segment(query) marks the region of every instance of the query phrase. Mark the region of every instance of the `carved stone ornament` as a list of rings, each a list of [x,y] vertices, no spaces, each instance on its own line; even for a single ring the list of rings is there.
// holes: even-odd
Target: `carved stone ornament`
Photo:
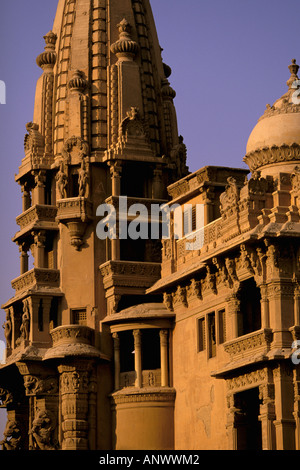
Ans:
[[[125,18],[117,25],[119,32],[119,40],[113,44],[112,43],[111,49],[112,53],[116,55],[119,60],[133,60],[137,54],[139,50],[139,45],[132,39],[131,32],[131,26]]]
[[[235,178],[231,177],[230,176],[227,180],[227,184],[225,188],[225,192],[220,195],[220,204],[221,213],[225,212],[225,211],[238,203],[239,197],[240,189]]]
[[[5,389],[1,388],[0,389],[0,408],[7,408],[7,406],[13,403],[13,397],[12,393]]]
[[[4,438],[5,439],[0,442],[4,451],[14,451],[21,450],[21,445],[22,437],[20,427],[17,421],[8,419],[4,433]]]
[[[39,125],[32,122],[26,123],[26,129],[28,134],[25,135],[24,142],[24,146],[25,156],[29,156],[32,164],[38,164],[42,163],[42,161],[44,154],[45,147],[45,143],[43,135],[39,131]]]
[[[57,442],[54,439],[54,432],[56,428],[56,421],[54,415],[50,412],[46,410],[43,410],[38,412],[32,424],[32,428],[30,432],[34,440],[35,446],[38,450],[57,450],[58,446]]]
[[[56,377],[41,378],[35,376],[29,375],[24,377],[24,384],[27,396],[48,395],[52,395],[58,392],[58,382]]]

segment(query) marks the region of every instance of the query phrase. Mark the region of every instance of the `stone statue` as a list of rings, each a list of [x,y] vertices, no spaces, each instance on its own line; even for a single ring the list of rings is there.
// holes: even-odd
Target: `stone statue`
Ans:
[[[8,420],[4,433],[4,440],[0,441],[0,445],[2,445],[4,451],[8,451],[19,450],[21,449],[21,440],[22,438],[20,429],[17,422],[12,420]]]
[[[29,303],[27,299],[23,302],[23,308],[22,323],[20,328],[21,336],[25,341],[28,340],[29,340],[30,322],[30,312]]]
[[[55,429],[55,422],[54,418],[50,412],[45,410],[43,411],[39,411],[36,417],[33,422],[32,428],[30,434],[32,435],[39,450],[57,450],[57,445],[53,439],[53,433]]]
[[[68,183],[66,173],[65,175],[64,169],[63,162],[60,163],[60,168],[56,176],[57,186],[58,191],[60,200],[61,199],[63,199],[67,198],[67,189],[66,191],[67,185]]]
[[[79,181],[78,179],[79,185],[79,196],[82,197],[87,197],[89,188],[89,177],[88,172],[86,168],[86,165],[84,160],[82,160],[81,166],[79,170],[78,169]]]
[[[172,160],[176,165],[178,173],[178,178],[181,178],[187,176],[188,172],[188,168],[186,164],[187,160],[187,149],[182,136],[179,136],[178,144],[174,146],[171,152],[171,158]]]
[[[9,309],[6,314],[6,320],[4,324],[3,325],[5,338],[6,340],[7,348],[11,349],[12,333],[12,324],[11,317]]]

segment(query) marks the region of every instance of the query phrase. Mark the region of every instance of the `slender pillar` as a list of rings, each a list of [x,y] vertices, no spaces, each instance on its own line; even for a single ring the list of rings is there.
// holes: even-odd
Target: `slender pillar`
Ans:
[[[260,410],[259,420],[261,421],[262,431],[262,450],[276,450],[276,439],[274,422],[276,417],[275,412],[275,401],[274,384],[264,384],[259,387],[260,397],[261,401]]]
[[[120,340],[117,332],[113,334],[114,352],[114,371],[115,385],[115,389],[116,391],[120,389]]]
[[[115,162],[110,165],[110,171],[112,183],[112,197],[116,197],[120,196],[121,192],[121,175],[122,169],[121,165],[117,162]]]
[[[34,239],[34,257],[35,259],[34,264],[35,268],[44,268],[45,264],[45,248],[46,236],[44,231],[41,231],[37,233],[33,233]]]
[[[267,292],[267,287],[266,285],[262,285],[260,286],[261,296],[261,325],[262,329],[268,329],[270,325],[269,320],[269,304]]]
[[[239,335],[240,311],[240,302],[236,294],[232,294],[231,296],[227,298],[228,306],[228,313],[231,320],[232,339],[236,339]]]
[[[164,330],[160,330],[160,342],[161,364],[161,386],[163,387],[167,387],[169,386],[168,353],[168,330],[166,329],[162,329]]]
[[[29,259],[27,250],[25,244],[21,244],[20,246],[19,244],[20,260],[20,273],[21,275],[26,273],[27,272],[29,268],[29,264],[28,259]]]
[[[142,348],[141,335],[141,331],[139,330],[135,330],[133,331],[134,339],[135,359],[135,369],[136,377],[135,386],[139,388],[143,387],[142,386]]]
[[[43,171],[37,171],[39,172],[35,173],[34,172],[35,186],[33,190],[33,200],[34,204],[39,204],[44,205],[45,203],[45,193],[46,173]]]

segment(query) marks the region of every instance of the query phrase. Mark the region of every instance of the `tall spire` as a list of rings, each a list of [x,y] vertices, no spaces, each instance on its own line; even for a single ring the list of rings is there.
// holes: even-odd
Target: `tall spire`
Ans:
[[[148,141],[152,157],[164,157],[164,163],[168,162],[169,168],[177,164],[172,157],[179,142],[176,113],[173,101],[176,95],[168,80],[172,70],[162,60],[160,47],[149,0],[75,0],[71,1],[59,0],[53,30],[45,36],[46,46],[44,52],[38,56],[37,63],[45,71],[53,71],[54,77],[52,93],[52,101],[54,105],[52,112],[53,132],[52,136],[53,162],[61,158],[66,141],[74,136],[85,140],[93,157],[100,162],[114,155],[116,145],[120,147],[123,137],[118,133],[122,122],[133,107],[137,108],[144,125],[145,137]],[[38,80],[34,114],[34,122],[39,126],[39,130],[44,134],[44,114],[50,110],[45,110],[45,93],[41,91],[43,78]],[[75,76],[79,81],[79,75],[86,84],[82,89],[73,86]],[[77,112],[70,114],[68,110],[73,109],[75,100],[74,92],[78,93],[77,100]],[[173,181],[177,172],[171,171]]]

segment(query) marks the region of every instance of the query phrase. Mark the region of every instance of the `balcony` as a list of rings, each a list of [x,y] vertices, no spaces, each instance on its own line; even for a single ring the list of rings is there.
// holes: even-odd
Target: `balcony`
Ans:
[[[69,231],[71,240],[71,244],[75,247],[77,251],[80,250],[85,241],[83,239],[87,226],[93,219],[92,203],[83,197],[75,197],[73,198],[62,199],[57,201],[58,208],[57,217],[57,221],[66,225]]]
[[[57,229],[58,227],[56,222],[57,208],[56,206],[46,205],[34,205],[21,214],[15,219],[21,230],[16,234],[15,239],[19,238],[21,236],[25,233],[30,232],[33,230]]]
[[[117,260],[115,261],[108,261],[100,266],[100,270],[103,277],[104,288],[107,290],[112,287],[136,287],[145,289],[149,287],[160,278],[161,270],[161,264],[159,263],[142,262],[122,261]]]
[[[35,268],[22,275],[12,281],[11,284],[13,288],[16,292],[16,294],[20,294],[24,292],[29,290],[38,291],[46,289],[55,289],[59,288],[60,284],[60,270]]]
[[[253,360],[253,361],[269,352],[272,340],[272,331],[268,329],[262,329],[257,331],[256,331],[227,342],[224,345],[224,350],[229,354],[232,361]]]
[[[156,369],[154,370],[142,370],[142,388],[153,387],[161,387],[161,369]],[[120,374],[120,389],[132,387],[135,387],[136,379],[136,371],[131,371],[129,372],[124,372]]]

